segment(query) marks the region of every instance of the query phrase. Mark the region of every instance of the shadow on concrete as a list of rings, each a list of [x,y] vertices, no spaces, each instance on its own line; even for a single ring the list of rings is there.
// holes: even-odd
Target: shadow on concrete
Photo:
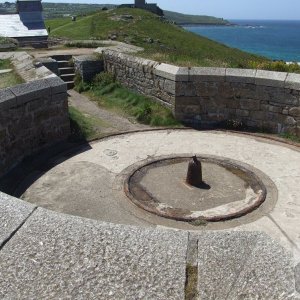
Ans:
[[[210,190],[211,188],[212,187],[208,184],[204,182],[201,183],[201,184],[194,186],[197,188],[205,190]]]
[[[88,142],[84,140],[77,141],[67,140],[69,141],[60,142],[39,151],[25,158],[5,175],[0,178],[0,191],[15,197],[19,197],[38,179],[55,166],[79,154],[87,151],[91,149],[91,147]]]

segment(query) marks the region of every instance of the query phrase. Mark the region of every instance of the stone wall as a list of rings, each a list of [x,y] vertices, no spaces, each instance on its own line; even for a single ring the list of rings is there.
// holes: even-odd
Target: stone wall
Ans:
[[[289,133],[300,136],[300,75],[288,73],[257,70],[248,70],[224,68],[192,68],[178,67],[166,64],[160,64],[156,62],[123,54],[110,50],[103,51],[106,70],[115,74],[118,80],[127,87],[170,106],[176,118],[185,123],[199,127],[211,127],[218,126],[228,123],[240,124],[245,126],[276,133]]]
[[[73,58],[75,71],[79,73],[83,81],[87,81],[88,82],[92,80],[95,75],[103,71],[104,69],[103,60],[99,59],[95,56],[91,55],[84,55],[80,56],[74,56]]]
[[[49,57],[45,57],[47,58],[40,58],[39,61],[40,63],[53,73],[57,75],[57,76],[61,75],[59,73],[58,63],[57,60],[54,59]]]
[[[25,157],[49,145],[67,138],[70,131],[70,127],[68,113],[67,88],[65,83],[57,77],[54,77],[15,86],[14,87],[0,90],[0,176],[4,175],[7,171],[19,162]]]
[[[244,124],[246,126],[276,133],[287,132],[300,135],[300,75],[256,70],[223,69],[203,68],[191,68],[187,81],[179,81],[176,85],[176,98],[175,113],[177,118],[188,123],[198,123],[203,126],[217,125],[225,121],[230,121]]]
[[[157,62],[110,50],[105,50],[103,53],[105,69],[108,72],[115,74],[117,80],[127,87],[140,93],[153,98],[172,108],[175,106],[175,78],[172,73],[176,67],[169,65],[162,64],[162,66],[169,67],[169,73],[165,72],[161,73],[160,70],[161,65]]]

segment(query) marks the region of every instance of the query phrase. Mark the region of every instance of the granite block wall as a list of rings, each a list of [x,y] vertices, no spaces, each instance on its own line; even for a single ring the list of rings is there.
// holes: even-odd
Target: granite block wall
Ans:
[[[214,127],[229,122],[239,123],[248,127],[275,133],[288,133],[300,136],[300,74],[292,74],[280,72],[273,72],[258,70],[250,70],[223,68],[193,68],[179,67],[148,60],[110,50],[103,51],[105,70],[114,74],[121,83],[131,89],[151,97],[171,107],[176,118],[185,123],[199,127]]]
[[[103,52],[105,71],[115,74],[117,80],[130,89],[142,94],[149,96],[162,103],[174,109],[175,101],[175,84],[173,76],[171,75],[167,78],[154,71],[159,67],[159,63],[149,60],[125,54],[111,50],[106,50]]]
[[[57,77],[35,81],[0,90],[0,176],[4,175],[7,171],[28,155],[32,154],[45,147],[67,138],[70,131],[68,112],[67,88],[65,83]]]
[[[90,82],[96,74],[101,73],[104,69],[104,65],[103,60],[99,59],[96,57],[92,55],[84,55],[80,56],[74,56],[73,58],[75,71],[79,73],[83,81],[85,81]]]
[[[187,123],[198,123],[204,127],[216,125],[228,120],[240,122],[246,126],[276,133],[286,132],[300,136],[300,75],[256,70],[220,69],[193,68],[189,70],[189,79],[186,81],[179,81],[176,85],[176,97],[175,114],[177,118]]]

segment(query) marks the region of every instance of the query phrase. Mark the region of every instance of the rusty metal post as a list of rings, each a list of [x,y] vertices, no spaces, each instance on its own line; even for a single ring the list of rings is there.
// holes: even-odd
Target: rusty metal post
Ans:
[[[202,174],[202,167],[201,163],[197,158],[196,156],[193,156],[191,161],[189,162],[186,180],[187,185],[188,184],[196,187],[200,187],[203,185]]]

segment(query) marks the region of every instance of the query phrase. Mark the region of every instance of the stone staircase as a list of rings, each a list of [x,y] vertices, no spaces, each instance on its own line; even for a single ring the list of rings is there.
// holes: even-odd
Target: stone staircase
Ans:
[[[51,57],[56,60],[58,64],[59,75],[62,80],[67,83],[67,85],[68,89],[72,89],[74,86],[75,70],[73,64],[69,62],[72,58],[72,55],[56,55]]]

